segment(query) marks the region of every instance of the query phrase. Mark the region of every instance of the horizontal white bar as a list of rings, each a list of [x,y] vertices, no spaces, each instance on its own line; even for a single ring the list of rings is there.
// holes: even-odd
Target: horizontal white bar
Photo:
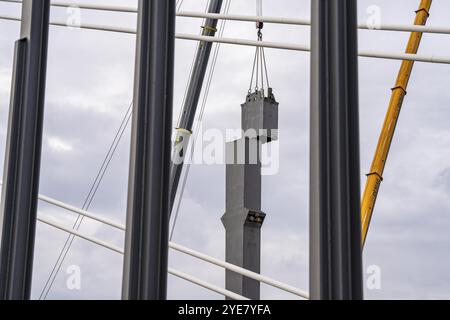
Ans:
[[[136,34],[136,30],[131,28],[118,27],[110,26],[106,26],[94,24],[86,24],[84,23],[79,26],[74,26],[67,24],[67,22],[52,21],[51,20],[50,25],[54,26],[58,26],[70,28],[75,29],[84,29],[102,31],[115,32],[119,33]],[[5,20],[16,21],[20,22],[22,18],[8,16],[0,15],[0,19]],[[3,1],[5,0],[0,0],[0,2]]]
[[[43,201],[61,208],[72,212],[91,219],[107,225],[118,229],[121,230],[125,231],[125,227],[124,225],[114,221],[107,218],[104,218],[98,215],[75,207],[67,204],[63,202],[59,201],[43,195],[39,195],[38,198]]]
[[[309,47],[304,45],[296,44],[292,44],[276,42],[262,41],[250,40],[231,38],[220,38],[211,36],[207,36],[188,34],[176,34],[177,39],[189,40],[198,41],[213,42],[227,44],[247,46],[262,47],[266,48],[281,49],[299,51],[310,51]]]
[[[225,20],[248,22],[256,22],[258,21],[267,23],[309,26],[311,25],[311,20],[303,19],[276,17],[262,16],[238,15],[225,14],[207,13],[185,11],[176,12],[178,17],[202,18],[207,18]],[[450,28],[440,27],[436,27],[413,25],[383,24],[377,26],[373,26],[365,24],[359,24],[358,29],[368,30],[391,31],[414,32],[445,34],[450,34]]]
[[[95,4],[79,3],[71,3],[55,1],[51,1],[51,6],[58,7],[73,7],[81,9],[93,10],[106,11],[114,12],[129,13],[137,13],[137,9],[136,7],[128,6],[124,6],[102,5]],[[22,2],[17,0],[16,0],[18,2]]]
[[[364,30],[373,30],[388,31],[411,32],[431,33],[434,34],[450,34],[450,28],[446,27],[435,27],[431,26],[413,25],[388,24],[382,24],[378,26],[372,26],[361,24],[357,28]]]
[[[112,12],[131,13],[137,13],[137,7],[128,6],[106,5],[93,4],[83,3],[66,2],[56,1],[51,1],[51,6],[56,7],[73,7],[83,9],[91,10],[108,11]],[[0,2],[4,2],[15,3],[21,4],[22,0],[0,0]]]
[[[391,53],[371,51],[359,51],[358,55],[361,57],[374,58],[384,59],[391,60],[400,60],[404,61],[405,60],[410,61],[421,62],[441,64],[450,64],[450,57],[439,56],[433,55],[420,55],[416,54],[398,53]]]
[[[278,17],[260,16],[227,14],[209,13],[198,12],[188,11],[179,11],[176,15],[180,17],[197,18],[206,18],[220,20],[224,20],[246,22],[260,22],[278,24],[299,25],[306,26],[310,26],[310,21],[305,19],[290,18]]]
[[[169,268],[168,271],[171,274],[185,280],[210,290],[225,296],[226,297],[236,300],[251,300],[243,296],[217,286],[204,281],[176,270]]]
[[[72,228],[66,227],[58,223],[46,218],[42,217],[38,217],[37,220],[43,223],[73,235],[93,243],[121,254],[125,254],[124,253],[123,249],[117,246],[84,234]]]
[[[178,251],[191,256],[224,268],[244,276],[266,284],[272,286],[301,297],[309,300],[309,294],[299,289],[284,283],[277,281],[254,272],[223,261],[206,255],[180,245],[171,242],[169,245],[171,249]]]
[[[39,194],[38,199],[45,202],[80,215],[96,221],[118,229],[124,231],[126,230],[124,225],[109,219],[105,218],[93,213],[73,206],[65,203],[58,200],[53,199],[47,196]],[[0,186],[1,188],[4,182],[0,181]]]
[[[243,268],[220,260],[206,255],[196,251],[177,244],[170,241],[169,246],[172,249],[213,264],[255,280],[259,281],[306,299],[308,299],[308,294],[302,290],[276,280],[263,276],[259,274]],[[113,246],[112,246],[107,243],[85,235],[73,229],[68,228],[44,218],[38,218],[39,221],[53,226],[64,231],[100,245],[107,248],[123,254],[123,249]],[[100,222],[112,225],[103,221],[108,219],[101,218],[91,213],[73,207],[56,200],[40,195],[39,198],[44,201],[58,206],[67,210],[75,212]],[[114,224],[118,229],[125,230],[125,226],[114,223]]]
[[[43,223],[88,241],[106,248],[123,255],[124,254],[123,249],[117,246],[108,243],[90,236],[85,235],[78,231],[64,226],[60,224],[50,220],[42,217],[38,217],[37,220]],[[169,267],[168,272],[171,274],[180,278],[188,281],[215,292],[223,295],[229,298],[236,300],[250,300],[240,295],[214,285],[191,276],[179,271]]]
[[[207,18],[225,20],[247,22],[255,22],[259,21],[267,23],[310,26],[310,20],[304,19],[278,17],[245,15],[225,14],[208,13],[188,11],[181,11],[176,13],[178,17],[198,18]],[[450,28],[446,27],[438,27],[414,25],[386,24],[382,24],[377,26],[373,26],[365,24],[359,24],[357,28],[367,30],[393,31],[408,32],[417,32],[443,34],[450,34]],[[129,13],[137,13],[137,7],[125,6],[104,5],[80,3],[81,4],[56,1],[52,1],[51,5],[55,7],[76,7],[82,9]],[[0,0],[0,2],[4,2],[21,3],[21,0]]]
[[[267,284],[298,296],[309,299],[309,297],[307,293],[297,288],[246,269],[223,261],[209,256],[172,242],[169,242],[169,247],[172,249],[213,264],[247,277]],[[125,226],[105,218],[100,217],[95,214],[80,209],[43,195],[39,195],[39,199],[48,203],[73,212],[105,224],[112,226],[121,230],[125,230]],[[123,254],[123,249],[117,247],[83,234],[73,229],[65,227],[48,219],[39,217],[38,220],[51,226],[89,241],[122,254]],[[3,184],[0,180],[0,186]]]
[[[300,51],[310,51],[309,47],[304,45],[262,41],[246,40],[230,38],[222,38],[185,34],[177,34],[177,39],[223,43],[228,44],[248,46],[256,46],[270,48]],[[400,53],[390,53],[371,51],[360,51],[359,56],[363,57],[384,59],[397,60],[404,60],[422,62],[446,64],[450,64],[450,57],[443,57],[431,55],[423,55]]]
[[[197,35],[185,34],[176,34],[176,39],[211,42],[247,46],[255,46],[267,48],[280,49],[306,52],[311,50],[308,46],[297,44],[263,41],[248,40],[231,38],[221,38]],[[420,62],[446,64],[450,64],[450,57],[446,57],[431,55],[423,55],[400,53],[391,53],[371,51],[360,51],[359,56],[363,57],[405,61],[404,60]],[[135,29],[127,28],[105,26],[90,24],[83,24],[79,27],[82,29],[86,29],[134,34],[136,33]],[[65,22],[53,22],[49,23],[55,26],[70,27]],[[0,16],[0,19],[20,21],[20,18],[4,16]]]

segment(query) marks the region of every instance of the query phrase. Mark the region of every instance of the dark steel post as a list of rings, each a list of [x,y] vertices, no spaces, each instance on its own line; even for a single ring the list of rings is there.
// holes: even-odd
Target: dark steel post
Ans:
[[[311,87],[310,206],[310,293],[312,299],[363,299],[360,212],[359,122],[358,103],[357,25],[356,0],[313,0],[312,4]]]
[[[211,42],[199,42],[199,44],[194,63],[185,100],[177,134],[171,166],[171,209],[173,206],[178,188],[179,181],[182,171],[187,149],[192,132],[192,128],[195,117],[200,95],[202,89],[205,76],[213,43]],[[207,19],[203,28],[202,36],[214,36],[217,30],[217,19]],[[211,0],[208,9],[208,13],[220,13],[223,0]]]
[[[0,217],[2,229],[1,234],[0,275],[0,299],[9,300],[25,300],[30,298],[32,276],[39,181],[43,125],[48,42],[49,8],[50,0],[23,0],[20,38],[16,43],[7,138]]]
[[[123,282],[123,298],[134,300],[166,300],[167,284],[168,236],[170,207],[169,198],[169,186],[171,147],[173,91],[174,47],[175,31],[175,0],[139,0],[135,78],[134,101],[128,201]]]

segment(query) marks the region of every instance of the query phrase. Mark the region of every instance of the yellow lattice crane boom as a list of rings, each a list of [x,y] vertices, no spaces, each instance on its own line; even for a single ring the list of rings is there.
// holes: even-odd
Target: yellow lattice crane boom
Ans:
[[[383,174],[398,119],[404,98],[407,92],[407,88],[411,73],[414,65],[414,61],[403,61],[401,65],[395,85],[392,89],[392,93],[389,105],[371,167],[370,172],[367,176],[367,181],[363,195],[361,207],[362,241],[363,247],[367,236],[369,226],[373,213],[380,185],[383,179]],[[425,25],[429,16],[432,0],[421,0],[419,8],[416,12],[415,25]],[[422,36],[422,32],[413,32],[410,36],[406,51],[406,53],[413,54],[417,53],[421,42]]]

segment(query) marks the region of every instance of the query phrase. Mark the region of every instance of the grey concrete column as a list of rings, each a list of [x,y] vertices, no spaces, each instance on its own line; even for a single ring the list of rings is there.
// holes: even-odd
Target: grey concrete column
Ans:
[[[239,140],[228,143],[226,150],[227,159],[226,172],[226,211],[222,218],[226,233],[226,261],[258,273],[260,272],[260,255],[261,229],[265,216],[261,209],[261,165],[259,157],[259,142],[255,139],[244,138]],[[226,289],[255,300],[260,300],[260,286],[259,282],[227,270],[226,275]]]

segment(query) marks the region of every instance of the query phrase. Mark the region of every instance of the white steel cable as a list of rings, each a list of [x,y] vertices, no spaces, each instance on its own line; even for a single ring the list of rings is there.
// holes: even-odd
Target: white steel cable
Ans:
[[[248,91],[249,95],[253,90],[258,91],[261,89],[264,93],[265,87],[270,88],[268,71],[265,56],[264,48],[257,45],[255,52],[252,71],[251,76],[250,86]],[[263,39],[263,32],[264,23],[256,23],[257,35],[257,41],[262,43]],[[256,0],[256,12],[257,16],[263,16],[263,7],[262,0]],[[261,79],[261,87],[259,87],[259,79]],[[253,88],[253,80],[255,80],[255,88]]]
[[[261,17],[263,15],[262,8],[262,0],[256,0],[256,12],[258,17]]]

